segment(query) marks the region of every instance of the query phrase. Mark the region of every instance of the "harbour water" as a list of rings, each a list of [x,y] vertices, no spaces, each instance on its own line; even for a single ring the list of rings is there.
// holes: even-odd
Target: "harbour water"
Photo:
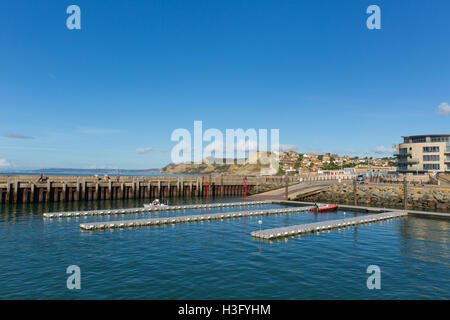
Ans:
[[[251,238],[250,233],[257,230],[354,216],[362,213],[340,211],[326,214],[315,214],[308,212],[182,224],[162,227],[150,227],[101,231],[81,231],[79,225],[86,222],[184,215],[204,213],[206,209],[107,216],[91,216],[79,218],[43,219],[43,212],[130,207],[142,206],[142,200],[123,201],[99,201],[63,203],[48,203],[21,205],[4,205],[0,207],[0,299],[450,299],[450,221],[408,217],[270,242],[259,241]],[[66,268],[70,265],[78,265],[81,270],[81,290],[69,290],[66,286],[67,275]],[[371,264],[381,268],[381,290],[368,290],[366,283],[369,276],[366,271]],[[244,206],[208,209],[210,213],[245,210]],[[281,207],[276,205],[249,206],[248,210]],[[239,199],[215,199],[216,202],[243,201]],[[194,199],[186,203],[201,202]]]

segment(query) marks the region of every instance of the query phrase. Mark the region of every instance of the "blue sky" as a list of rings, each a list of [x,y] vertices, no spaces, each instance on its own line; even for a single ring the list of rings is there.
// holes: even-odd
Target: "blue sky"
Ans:
[[[374,150],[388,149],[404,135],[435,133],[449,133],[450,74],[449,1],[362,1],[279,1],[215,1],[207,0],[185,1],[80,1],[39,1],[7,0],[0,3],[0,169],[53,167],[144,168],[162,167],[170,161],[170,150],[176,144],[170,140],[171,132],[178,128],[193,129],[193,120],[202,120],[204,129],[249,128],[280,129],[280,143],[297,146],[297,151],[337,152],[341,154],[378,155]],[[368,30],[366,8],[373,3],[381,7],[381,30]],[[81,7],[81,30],[68,30],[66,9],[71,3]]]

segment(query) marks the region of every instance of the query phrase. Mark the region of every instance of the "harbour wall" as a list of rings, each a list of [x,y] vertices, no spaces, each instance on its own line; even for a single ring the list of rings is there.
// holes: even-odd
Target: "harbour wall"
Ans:
[[[203,177],[175,176],[147,176],[143,177],[127,176],[52,176],[47,176],[45,181],[41,181],[39,176],[31,175],[2,175],[0,179],[0,204],[17,203],[31,203],[98,200],[171,198],[186,197],[244,196],[244,189],[249,195],[285,185],[286,177],[280,176],[245,176],[211,175]],[[293,177],[287,177],[289,183],[293,183],[296,179]],[[244,181],[248,184],[245,190]]]

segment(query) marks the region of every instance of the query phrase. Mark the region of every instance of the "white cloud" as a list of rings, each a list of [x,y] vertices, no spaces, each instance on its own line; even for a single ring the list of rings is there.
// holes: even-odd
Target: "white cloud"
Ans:
[[[442,102],[438,107],[438,109],[437,113],[441,115],[450,115],[450,105],[447,103],[446,102]]]
[[[283,152],[292,151],[298,149],[298,145],[294,144],[282,144],[276,145],[276,144],[272,146],[268,146],[266,151],[270,151],[271,149],[273,150],[277,150],[278,148],[278,151]]]
[[[150,152],[153,149],[150,147],[147,147],[143,148],[137,148],[136,151],[138,154],[142,154]]]
[[[280,151],[284,151],[283,152],[296,150],[298,147],[298,145],[294,144],[280,144]]]
[[[0,158],[0,167],[11,167],[14,165],[6,160],[6,159]]]
[[[380,145],[382,146],[376,146],[378,147],[374,148],[373,152],[377,154],[391,154],[396,150],[392,147],[387,147]]]
[[[10,132],[6,132],[8,133],[5,133],[4,137],[18,139],[33,139],[33,137],[29,136],[27,136],[15,133]]]

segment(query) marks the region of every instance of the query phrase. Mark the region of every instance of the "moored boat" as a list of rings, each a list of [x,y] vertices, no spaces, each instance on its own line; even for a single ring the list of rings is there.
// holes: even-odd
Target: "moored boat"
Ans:
[[[325,212],[330,211],[337,210],[338,206],[337,204],[329,204],[325,205],[316,205],[310,209],[311,212],[315,212],[313,211],[320,212]]]
[[[144,204],[144,208],[151,209],[151,208],[164,207],[168,205],[166,204],[164,204],[159,201],[159,199],[155,199],[152,203],[148,204]]]

